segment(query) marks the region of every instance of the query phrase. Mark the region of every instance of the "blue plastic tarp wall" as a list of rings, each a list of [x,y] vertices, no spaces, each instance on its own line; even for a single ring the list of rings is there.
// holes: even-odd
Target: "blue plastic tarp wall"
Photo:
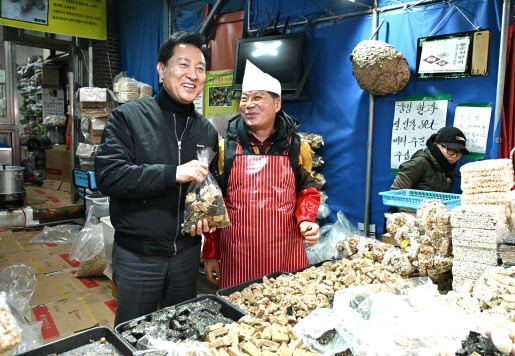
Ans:
[[[283,102],[283,108],[302,122],[301,131],[322,134],[326,143],[319,151],[326,163],[320,170],[327,180],[325,189],[329,196],[328,204],[333,212],[327,221],[335,221],[337,212],[342,211],[354,225],[364,221],[365,207],[365,190],[367,151],[369,95],[358,87],[352,73],[352,68],[349,56],[359,42],[370,38],[372,31],[372,15],[363,15],[343,19],[337,22],[323,22],[309,26],[309,45],[313,67],[311,75],[312,100],[304,102]],[[375,97],[371,221],[382,232],[384,207],[378,193],[389,189],[394,177],[390,173],[390,151],[395,98],[418,94],[451,93],[453,97],[449,104],[446,125],[452,125],[457,103],[493,103],[492,114],[486,158],[497,158],[498,145],[492,142],[499,52],[502,0],[465,0],[455,2],[475,26],[492,29],[489,73],[488,77],[444,80],[418,81],[414,80],[417,38],[428,36],[438,24],[443,21],[433,35],[475,30],[471,24],[455,9],[442,21],[454,3],[441,3],[408,9],[383,12],[379,14],[379,22],[383,17],[386,21],[378,33],[378,39],[387,42],[404,54],[411,68],[412,76],[406,88],[393,96]],[[119,6],[118,17],[122,68],[138,80],[152,84],[157,89],[156,65],[157,61],[157,50],[165,35],[162,30],[162,9],[161,0],[142,2],[130,0]],[[256,14],[261,8],[270,10],[272,17],[280,9],[282,19],[290,15],[294,21],[301,13],[310,18],[309,13],[323,12],[326,4],[347,3],[339,0],[301,1],[254,0],[252,12]],[[181,29],[190,29],[188,22],[186,15],[181,20]],[[336,6],[333,11],[349,11],[346,7]],[[380,6],[387,6],[392,1],[381,1]],[[459,179],[454,187],[458,193],[460,184]],[[307,31],[305,26],[292,31]],[[459,161],[460,166],[467,161],[463,159]]]
[[[163,17],[167,17],[166,12],[163,6],[163,0],[150,0],[144,1],[126,0],[122,2],[117,2],[117,15],[118,39],[120,55],[120,62],[122,70],[127,72],[128,76],[152,86],[156,92],[158,90],[157,61],[157,55],[160,44],[163,42],[167,35],[165,29]]]
[[[325,189],[329,196],[328,203],[333,212],[327,221],[336,221],[336,213],[341,210],[354,225],[364,221],[365,201],[369,95],[359,88],[352,74],[352,68],[349,56],[359,42],[370,38],[372,31],[372,17],[368,15],[342,19],[338,23],[328,22],[316,24],[310,28],[310,42],[311,60],[314,65],[311,76],[312,102],[284,103],[283,108],[302,122],[301,131],[319,133],[325,138],[325,146],[319,151],[326,162],[320,171],[326,179]],[[389,190],[394,178],[390,173],[390,154],[395,98],[419,94],[452,93],[452,100],[448,103],[447,124],[452,126],[457,103],[492,103],[493,107],[486,158],[497,158],[498,144],[492,144],[499,53],[502,1],[457,1],[458,7],[475,25],[492,30],[489,73],[488,77],[441,80],[420,81],[414,80],[417,38],[428,36],[453,6],[443,3],[403,10],[404,9],[380,13],[379,20],[386,19],[378,34],[378,39],[387,42],[404,54],[410,66],[412,76],[407,86],[394,96],[375,97],[371,217],[371,223],[376,225],[379,234],[382,230],[385,208],[378,193]],[[433,35],[475,30],[472,26],[455,8],[440,25]],[[271,6],[272,1],[260,0],[259,7]],[[456,192],[460,192],[460,180],[455,183]],[[462,158],[458,166],[467,162]],[[289,3],[282,1],[283,7]],[[289,11],[281,8],[281,13]]]

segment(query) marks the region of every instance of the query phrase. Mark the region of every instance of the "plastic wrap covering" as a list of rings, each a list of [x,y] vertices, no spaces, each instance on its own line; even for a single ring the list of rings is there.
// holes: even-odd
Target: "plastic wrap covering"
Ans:
[[[98,145],[93,145],[81,142],[80,142],[77,148],[76,152],[76,156],[80,159],[88,160],[93,158],[96,156],[96,152],[98,147]]]
[[[386,251],[394,248],[393,245],[387,244],[375,239],[365,237],[357,235],[348,235],[345,239],[338,242],[336,246],[341,255],[345,258],[355,259],[358,258],[369,258],[379,263],[383,261]]]
[[[350,235],[354,235],[358,233],[358,229],[353,226],[343,213],[341,210],[338,214],[338,221],[334,224],[327,224],[321,227],[320,232],[320,238],[318,243],[314,246],[310,247],[306,247],[306,251],[310,265],[323,261],[342,257],[336,247],[336,244]]]
[[[90,142],[94,144],[98,144],[101,140],[101,136],[105,126],[106,122],[106,118],[96,117],[82,117],[81,122],[81,131],[85,139]]]
[[[113,85],[113,90],[117,97],[119,102],[127,102],[136,100],[141,98],[148,97],[152,96],[153,92],[153,88],[149,85],[145,83],[140,82],[132,78],[126,76],[126,72],[121,72],[114,78]]]
[[[322,136],[318,134],[306,133],[297,132],[301,139],[307,142],[312,149],[317,149],[324,145],[324,140]]]
[[[139,98],[151,97],[153,93],[153,88],[149,85],[144,83],[138,82],[138,86]]]
[[[200,220],[206,219],[210,227],[216,225],[220,227],[230,226],[230,222],[225,204],[223,200],[222,192],[212,174],[209,172],[202,183],[193,183],[189,186],[186,197],[185,211],[184,215],[185,219],[182,231],[187,234],[190,230],[191,226],[195,225]],[[207,164],[208,166],[216,154],[209,148],[203,148],[198,150],[197,155],[199,161]]]
[[[400,280],[395,283],[374,284],[341,290],[335,293],[333,311],[321,310],[310,314],[293,328],[307,341],[311,348],[315,349],[322,355],[330,355],[350,349],[355,356],[401,356],[405,355],[432,356],[447,352],[451,355],[460,348],[461,343],[473,326],[473,319],[457,306],[440,303],[437,298],[438,293],[435,285],[427,278],[414,278],[406,280]],[[320,333],[335,329],[336,333],[328,343],[320,345],[319,339]]]
[[[318,209],[317,219],[324,219],[328,217],[330,215],[331,211],[328,205],[324,203],[321,203]]]
[[[59,225],[54,227],[45,226],[43,231],[34,236],[30,241],[30,243],[55,244],[72,244],[80,231],[82,227],[78,225]]]
[[[321,203],[324,203],[325,204],[328,198],[328,196],[326,192],[322,190],[322,192],[320,189],[319,191],[321,198]]]
[[[66,121],[67,117],[65,116],[54,115],[50,115],[43,118],[43,125],[56,126],[66,126]]]
[[[14,265],[5,268],[0,274],[0,290],[5,300],[13,321],[21,338],[15,349],[9,351],[5,351],[4,355],[16,354],[31,350],[43,344],[41,336],[41,331],[42,321],[32,323],[28,322],[30,315],[29,302],[33,294],[36,287],[36,280],[34,268],[23,265]],[[2,341],[6,340],[0,335],[0,355],[2,351]],[[0,329],[2,329],[3,322],[0,321]],[[0,332],[7,332],[7,328]]]
[[[98,276],[102,276],[107,263],[105,259],[103,229],[102,224],[100,224],[98,219],[93,213],[93,206],[91,206],[88,212],[88,220],[76,238],[70,249],[70,259],[80,262],[80,265],[75,276],[77,277]]]
[[[319,192],[322,189],[326,182],[325,177],[320,173],[314,171],[313,170],[311,174],[315,181],[315,186]]]
[[[0,291],[4,291],[6,293],[8,301],[24,316],[28,318],[30,312],[29,307],[29,303],[36,287],[36,283],[35,270],[31,267],[22,264],[20,265],[14,265],[4,268],[0,274]]]

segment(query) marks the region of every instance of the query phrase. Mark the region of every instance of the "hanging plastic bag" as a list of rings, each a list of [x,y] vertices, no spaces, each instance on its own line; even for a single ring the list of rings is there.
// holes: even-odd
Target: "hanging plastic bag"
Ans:
[[[76,277],[102,276],[107,263],[106,262],[104,248],[103,228],[99,220],[93,213],[94,206],[91,206],[88,212],[88,219],[84,227],[80,232],[71,247],[70,254],[69,253],[70,259],[80,262],[80,265],[75,276]]]
[[[76,225],[59,225],[53,227],[45,226],[43,231],[34,236],[30,241],[31,244],[39,243],[44,244],[72,244],[80,231],[82,226]]]
[[[223,199],[222,192],[213,176],[209,171],[203,182],[197,183],[193,183],[189,186],[186,197],[185,212],[185,220],[183,226],[182,233],[189,233],[191,226],[195,225],[200,220],[206,219],[210,227],[215,225],[219,227],[229,226],[230,222],[225,204]],[[216,154],[209,148],[200,148],[197,152],[197,156],[199,161],[209,165]]]

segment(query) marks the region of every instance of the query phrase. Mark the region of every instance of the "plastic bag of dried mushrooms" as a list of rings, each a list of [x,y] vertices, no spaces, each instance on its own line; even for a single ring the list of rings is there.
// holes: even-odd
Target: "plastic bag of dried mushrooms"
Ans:
[[[187,234],[190,230],[191,226],[195,225],[200,220],[207,219],[209,227],[216,225],[220,227],[230,226],[230,222],[225,204],[223,199],[222,192],[216,181],[209,171],[205,179],[200,183],[193,183],[189,186],[186,197],[184,220],[182,232]],[[209,148],[200,148],[197,152],[198,160],[209,165],[216,154]]]

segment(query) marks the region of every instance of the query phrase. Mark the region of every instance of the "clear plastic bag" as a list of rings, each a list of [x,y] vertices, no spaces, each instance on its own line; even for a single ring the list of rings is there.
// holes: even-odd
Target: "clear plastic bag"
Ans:
[[[28,319],[30,314],[29,303],[35,290],[37,282],[34,269],[32,267],[21,264],[22,265],[14,265],[4,268],[0,274],[0,291],[4,291],[10,304],[17,309],[19,313]]]
[[[331,211],[328,205],[324,203],[321,203],[318,209],[317,219],[324,219],[328,217],[330,215]]]
[[[452,355],[461,347],[461,342],[470,330],[475,328],[473,318],[454,304],[447,304],[440,303],[437,297],[438,293],[435,285],[426,277],[401,280],[393,284],[386,284],[370,285],[346,289],[336,292],[333,306],[334,314],[339,320],[337,331],[347,343],[355,356],[363,355],[372,356],[402,356],[406,355],[429,356],[439,355],[442,351]]]
[[[91,206],[88,212],[88,219],[84,227],[80,232],[71,247],[70,254],[69,253],[70,259],[80,262],[80,265],[75,276],[77,277],[98,276],[102,276],[105,268],[107,264],[105,258],[104,246],[103,229],[102,225],[97,217],[93,213],[93,206]]]
[[[299,336],[307,343],[312,351],[321,356],[329,356],[347,350],[348,346],[346,342],[336,330],[338,326],[339,322],[337,315],[329,308],[315,310],[294,326],[294,329]]]
[[[45,226],[43,231],[34,236],[29,242],[33,244],[37,243],[46,244],[72,244],[80,231],[82,227],[78,225],[60,225],[52,227]]]
[[[183,226],[182,233],[189,233],[191,226],[195,225],[200,220],[207,219],[209,226],[215,226],[222,227],[229,226],[230,222],[225,204],[223,199],[222,192],[213,176],[209,172],[202,183],[191,183],[187,191],[185,209],[185,220]],[[197,153],[198,160],[209,165],[216,154],[209,148],[200,148]]]
[[[336,246],[337,243],[350,235],[354,235],[358,234],[358,229],[354,227],[346,217],[343,212],[339,211],[338,214],[338,221],[334,224],[324,225],[320,231],[320,238],[318,243],[311,247],[306,247],[306,251],[310,265],[327,260],[330,260],[342,257]]]
[[[93,145],[81,142],[78,146],[76,152],[76,156],[80,159],[90,159],[95,157],[98,146],[99,145]]]

